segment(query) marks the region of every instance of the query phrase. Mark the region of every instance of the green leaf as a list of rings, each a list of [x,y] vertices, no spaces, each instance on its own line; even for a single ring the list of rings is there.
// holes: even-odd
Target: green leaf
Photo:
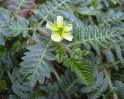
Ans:
[[[106,77],[103,81],[103,83],[101,87],[100,88],[101,93],[102,92],[106,91],[106,90],[108,86],[108,79]]]
[[[99,87],[102,85],[104,76],[103,73],[104,72],[100,72],[97,76],[96,79],[97,77],[95,84]]]
[[[56,57],[52,54],[48,52],[46,52],[44,58],[48,60],[56,60]]]
[[[99,51],[99,45],[96,43],[90,40],[88,42],[91,44],[96,51]]]
[[[22,81],[24,83],[28,81],[27,77],[28,78],[31,74],[32,76],[32,73],[27,73],[29,74],[26,74]]]
[[[31,28],[28,28],[28,25],[25,18],[18,18],[16,22],[14,19],[11,19],[10,22],[8,24],[6,24],[6,27],[3,28],[5,32],[3,32],[3,35],[8,37],[14,37],[20,34],[21,32],[24,38],[27,35],[29,29],[31,29]],[[5,30],[6,30],[6,31]],[[5,33],[6,32],[6,33]]]
[[[113,63],[115,59],[114,60],[114,56],[112,52],[108,50],[103,50],[103,52],[109,61],[109,62]]]
[[[17,6],[13,5],[8,5],[8,8],[17,9]]]
[[[102,60],[102,56],[101,55],[97,55],[96,58],[96,63],[99,64],[100,64]]]
[[[98,99],[102,94],[99,92],[97,91],[93,93],[89,96],[89,99]]]
[[[93,87],[83,87],[81,90],[81,92],[86,93],[95,91],[97,89],[94,85]]]
[[[47,99],[45,97],[41,96],[41,92],[39,91],[33,91],[35,92],[31,92],[28,96],[27,99]]]
[[[0,10],[0,43],[1,45],[5,45],[5,39],[3,35],[5,35],[3,34],[7,32],[4,28],[5,24],[6,24],[10,17],[10,15],[6,12],[2,10]]]
[[[47,65],[47,69],[48,67],[50,71],[54,71],[54,70],[53,66],[51,62],[45,59],[44,58],[42,62],[46,67]]]
[[[0,43],[1,45],[5,45],[5,41],[3,36],[0,32]]]
[[[29,19],[29,26],[32,27],[33,27],[34,23],[34,19],[33,14]]]
[[[119,70],[119,66],[118,65],[114,65],[115,70],[119,71],[117,70]]]
[[[6,11],[2,10],[0,10],[0,14],[1,18],[5,19],[6,20],[10,18],[10,16]]]
[[[116,86],[119,88],[117,89],[118,91],[119,96],[124,98],[124,84],[120,81],[116,81]]]
[[[116,28],[111,28],[110,25],[105,26],[103,25],[99,26],[99,27],[95,25],[93,26],[90,25],[84,29],[83,34],[81,41],[80,41],[75,44],[80,43],[82,43],[89,51],[92,47],[97,51],[99,51],[102,46],[102,48],[106,48],[109,46],[107,45],[113,46],[114,44],[113,40],[114,42],[115,40],[115,42],[119,40],[115,38],[120,37],[120,35],[122,31]]]
[[[58,50],[56,52],[56,57],[58,62],[62,62],[63,58],[63,54],[62,51]]]
[[[28,29],[26,29],[22,32],[22,36],[25,37],[26,37],[27,33],[28,33]]]
[[[95,15],[100,13],[100,12],[95,10],[95,9],[88,8],[86,7],[81,7],[83,8],[78,8],[76,11],[81,14],[86,15]]]
[[[7,50],[4,46],[0,45],[0,56],[5,56],[7,52]]]
[[[30,91],[32,91],[30,90],[34,89],[29,86],[29,82],[23,83],[23,84],[16,80],[15,80],[12,86],[12,89],[15,94],[19,97],[24,99],[27,98],[27,93],[25,92]]]
[[[66,62],[65,60],[65,63],[63,65],[68,67],[72,65],[73,61],[70,57]]]
[[[75,62],[74,61],[71,68],[73,68],[75,72],[78,76],[83,82],[85,85],[92,85],[94,81],[93,77],[94,79],[94,77],[91,70],[90,71],[90,67],[85,65],[79,65]]]
[[[18,6],[13,8],[14,9],[18,10],[22,7],[30,8],[31,7],[27,4],[34,3],[34,1],[22,0],[11,0]]]
[[[106,7],[109,7],[109,2],[107,0],[103,0],[104,3]]]
[[[38,75],[37,77],[38,74],[34,73],[29,77],[31,77],[30,80],[31,78],[30,82],[30,86],[33,86],[31,87],[35,86],[36,83],[38,79]]]
[[[107,89],[105,93],[105,97],[109,97],[110,96],[115,92],[117,88],[116,87],[112,87],[108,89]]]
[[[29,46],[26,48],[31,51],[25,53],[26,57],[25,55],[22,59],[24,60],[20,65],[23,67],[20,69],[20,73],[26,75],[29,73],[31,73],[31,75],[27,77],[28,81],[29,81],[31,86],[32,86],[33,88],[38,80],[41,84],[44,83],[45,77],[46,77],[50,78],[51,74],[50,76],[50,72],[53,72],[54,71],[54,67],[53,66],[50,62],[49,60],[55,60],[55,56],[54,55],[50,53],[50,50],[48,51],[49,47],[51,43],[51,41],[49,41],[48,44],[44,44],[42,41],[42,43],[40,42],[35,45]],[[51,46],[52,50],[51,50],[52,52],[53,50],[53,49]]]
[[[118,59],[122,59],[123,57],[122,56],[122,52],[120,47],[116,44],[115,46],[114,44],[115,52],[116,50],[116,54],[118,58]]]
[[[91,47],[90,47],[89,43],[82,41],[82,45],[83,43],[85,47],[86,47],[89,51]]]

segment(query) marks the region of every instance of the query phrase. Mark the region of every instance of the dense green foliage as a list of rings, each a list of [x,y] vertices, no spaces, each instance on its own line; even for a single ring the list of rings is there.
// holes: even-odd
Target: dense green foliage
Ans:
[[[3,99],[123,99],[124,97],[124,56],[124,38],[123,40],[124,32],[124,0],[45,0],[34,5],[35,0],[12,0],[15,4],[11,5],[7,5],[1,0],[0,1],[0,98]],[[51,35],[52,31],[46,27],[46,23],[49,22],[53,23],[57,21],[57,16],[62,16],[64,20],[67,24],[72,24],[73,29],[72,29],[71,33],[73,36],[73,40],[69,41],[65,40],[65,39],[58,43],[51,40]],[[21,16],[25,13],[29,16]]]

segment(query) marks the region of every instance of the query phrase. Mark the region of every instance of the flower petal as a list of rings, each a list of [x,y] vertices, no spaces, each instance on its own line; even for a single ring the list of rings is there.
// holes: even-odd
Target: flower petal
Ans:
[[[58,30],[57,29],[57,28],[53,23],[49,22],[47,22],[46,27],[54,31]]]
[[[60,34],[58,33],[53,33],[51,36],[51,38],[53,41],[60,42],[61,40],[62,39]]]
[[[69,24],[65,26],[67,30],[67,31],[71,31],[72,29],[72,24]]]
[[[65,39],[69,41],[72,41],[73,37],[70,33],[62,33],[61,36]]]
[[[63,24],[63,17],[61,16],[57,16],[57,24],[58,26],[62,26]]]

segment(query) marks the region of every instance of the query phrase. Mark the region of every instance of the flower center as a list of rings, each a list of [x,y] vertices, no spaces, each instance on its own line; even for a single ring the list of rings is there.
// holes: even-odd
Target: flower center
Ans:
[[[60,34],[63,33],[64,29],[63,27],[59,27],[58,31],[59,31]]]

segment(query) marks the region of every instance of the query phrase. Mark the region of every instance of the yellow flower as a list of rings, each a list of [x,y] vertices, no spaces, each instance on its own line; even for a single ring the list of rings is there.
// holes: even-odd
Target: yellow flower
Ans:
[[[69,41],[72,41],[73,37],[71,34],[71,33],[68,32],[72,30],[72,24],[65,25],[63,22],[63,17],[61,16],[57,16],[57,22],[54,24],[50,22],[47,22],[46,27],[52,30],[52,33],[51,38],[53,41],[60,42],[62,39],[63,41],[63,38]]]

